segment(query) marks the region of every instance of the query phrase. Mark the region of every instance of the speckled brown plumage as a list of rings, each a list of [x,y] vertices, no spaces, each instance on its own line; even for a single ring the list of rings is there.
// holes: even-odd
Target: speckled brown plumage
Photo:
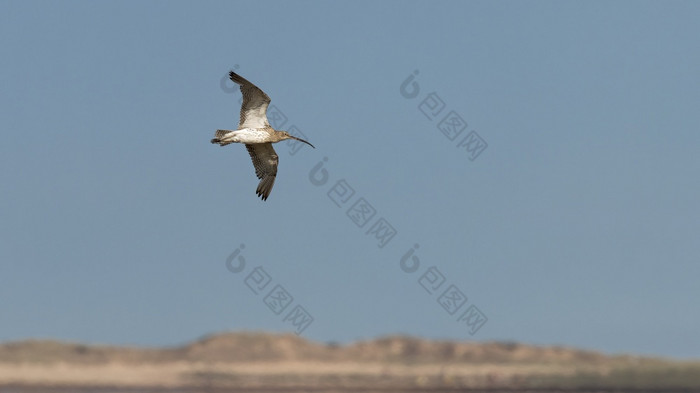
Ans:
[[[286,132],[275,130],[270,126],[266,114],[270,99],[262,90],[244,78],[230,70],[229,76],[232,81],[239,84],[243,99],[240,112],[240,120],[237,130],[217,130],[211,142],[223,146],[233,143],[244,143],[250,155],[255,169],[256,175],[260,180],[255,193],[266,201],[273,187],[276,177],[279,158],[272,146],[273,143],[288,139],[295,139],[314,147],[305,140],[292,136]]]

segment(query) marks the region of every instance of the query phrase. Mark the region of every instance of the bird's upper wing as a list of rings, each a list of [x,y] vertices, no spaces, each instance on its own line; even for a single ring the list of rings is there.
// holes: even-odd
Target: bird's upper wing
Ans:
[[[261,179],[255,193],[263,199],[261,200],[266,200],[268,197],[274,184],[277,172],[278,162],[278,156],[273,148],[271,143],[263,143],[259,144],[247,144],[245,145],[250,155],[255,168],[256,176]]]
[[[266,113],[270,100],[269,96],[256,86],[231,70],[229,74],[231,80],[239,85],[243,98],[240,114],[239,129],[246,128],[262,128],[269,125]]]

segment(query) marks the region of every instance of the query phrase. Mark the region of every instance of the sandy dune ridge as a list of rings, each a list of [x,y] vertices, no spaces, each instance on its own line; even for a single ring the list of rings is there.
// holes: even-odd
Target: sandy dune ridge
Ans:
[[[623,387],[700,387],[700,362],[681,361],[633,356],[607,356],[597,352],[559,347],[541,347],[512,343],[483,343],[425,340],[411,337],[392,336],[344,345],[315,343],[296,336],[259,333],[226,333],[206,337],[182,346],[167,348],[146,348],[91,345],[44,340],[32,340],[0,344],[0,386],[88,386],[190,388],[204,387],[295,388],[411,388],[556,387],[604,386]]]

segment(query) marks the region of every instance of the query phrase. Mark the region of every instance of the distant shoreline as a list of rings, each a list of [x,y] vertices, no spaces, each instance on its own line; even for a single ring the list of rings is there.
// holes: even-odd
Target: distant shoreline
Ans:
[[[307,391],[456,391],[614,391],[688,391],[700,388],[700,361],[677,361],[659,358],[628,356],[608,356],[597,352],[558,347],[542,347],[511,343],[481,343],[428,340],[411,337],[392,336],[344,345],[319,344],[293,335],[258,333],[226,333],[206,337],[179,347],[161,349],[91,345],[44,340],[32,340],[0,344],[0,388],[26,393],[38,389],[80,389],[87,392],[107,392],[161,389],[168,392],[178,391],[224,389],[228,391],[277,391],[284,392]]]
[[[169,388],[135,387],[130,388],[103,386],[42,386],[0,385],[0,391],[10,391],[14,393],[142,393],[146,390],[150,393],[240,393],[248,392],[255,393],[304,393],[308,392],[331,393],[359,392],[364,393],[454,393],[458,392],[469,393],[609,393],[619,393],[623,391],[627,393],[693,393],[698,391],[694,388],[681,388],[677,389],[659,388],[626,388],[622,390],[616,387],[576,388],[567,389],[555,388],[522,389],[518,388],[487,388],[483,389],[443,388],[430,389],[418,388],[394,388],[382,389],[370,388],[366,389],[350,388],[334,388],[330,389],[309,387],[299,388],[260,388],[210,387],[203,390],[199,388]]]

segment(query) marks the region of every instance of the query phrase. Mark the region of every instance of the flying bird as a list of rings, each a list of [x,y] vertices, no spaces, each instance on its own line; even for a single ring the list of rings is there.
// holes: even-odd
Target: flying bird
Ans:
[[[269,124],[266,114],[270,100],[269,96],[256,86],[233,71],[229,71],[229,76],[232,81],[239,85],[243,98],[240,114],[240,120],[237,130],[217,130],[211,142],[223,146],[233,143],[244,143],[254,165],[256,175],[260,181],[255,193],[265,201],[269,196],[275,181],[279,159],[271,144],[284,140],[294,139],[314,147],[311,143],[291,135],[287,132],[273,129]]]

